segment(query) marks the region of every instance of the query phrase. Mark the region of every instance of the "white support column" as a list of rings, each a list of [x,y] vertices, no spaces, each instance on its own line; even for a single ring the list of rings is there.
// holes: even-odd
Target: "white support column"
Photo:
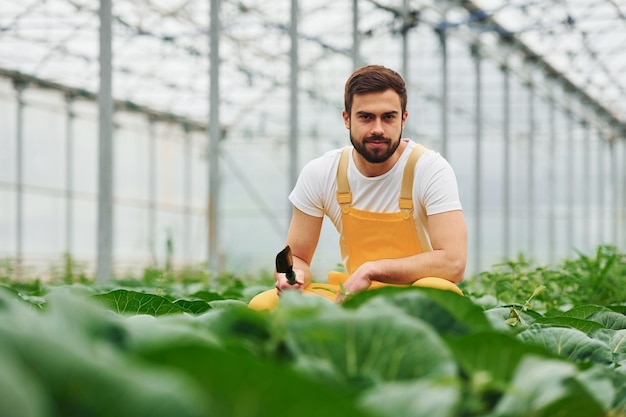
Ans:
[[[353,0],[353,5],[352,9],[353,13],[352,20],[352,62],[353,70],[358,69],[361,65],[362,61],[360,55],[360,35],[358,23],[359,23],[359,11],[358,4],[359,0]]]
[[[147,156],[148,160],[148,185],[148,215],[147,219],[148,233],[148,248],[154,267],[158,266],[157,241],[157,220],[158,204],[157,199],[158,179],[157,144],[158,140],[157,135],[157,122],[154,117],[150,117],[148,123],[149,123],[148,132],[148,152]]]
[[[184,123],[184,141],[183,156],[184,160],[183,167],[183,185],[184,213],[183,254],[182,258],[186,263],[190,263],[192,259],[191,253],[192,249],[192,230],[191,223],[192,209],[192,184],[193,179],[192,172],[192,157],[191,132],[188,124]]]
[[[584,159],[583,164],[583,179],[584,201],[583,206],[584,216],[582,217],[584,224],[583,240],[585,243],[584,251],[588,251],[593,247],[592,240],[592,224],[593,216],[592,212],[593,204],[593,196],[591,192],[591,153],[592,149],[591,142],[591,128],[588,121],[585,121],[583,127],[584,131],[583,148]]]
[[[97,251],[98,255],[97,264],[97,282],[103,282],[112,278],[113,225],[113,138],[112,62],[112,0],[100,0],[100,8],[99,12],[100,18],[100,87],[98,96],[99,112],[99,159],[98,182],[98,218]]]
[[[474,252],[475,258],[474,273],[481,273],[482,251],[482,173],[482,142],[483,138],[482,125],[482,66],[481,68],[482,59],[478,44],[474,44],[470,47],[475,66],[475,89],[474,93],[475,99],[475,183],[474,198],[475,205],[474,209],[475,219],[475,243]]]
[[[618,217],[617,226],[617,246],[623,250],[626,246],[626,170],[626,139],[619,140],[619,148],[622,152],[621,165],[620,163],[621,173],[618,185],[619,189],[617,203],[617,213]]]
[[[511,237],[511,164],[512,160],[511,145],[511,104],[510,81],[510,69],[506,66],[502,68],[503,76],[503,90],[504,90],[502,107],[503,111],[503,133],[504,145],[503,149],[504,153],[503,158],[504,158],[503,191],[503,236],[504,247],[503,255],[507,260],[512,256],[510,247]]]
[[[220,174],[219,161],[221,133],[219,108],[220,98],[219,84],[220,78],[220,60],[219,56],[220,34],[220,0],[211,0],[210,15],[210,58],[209,119],[208,140],[209,144],[208,161],[209,176],[208,205],[208,267],[210,272],[216,276],[220,271],[219,250],[219,224]]]
[[[576,248],[575,241],[575,225],[573,213],[574,207],[574,183],[575,179],[574,170],[574,147],[575,143],[573,129],[573,115],[569,110],[566,114],[566,141],[567,145],[566,170],[566,204],[567,208],[566,217],[566,241],[568,245],[567,256],[571,256]]]
[[[548,122],[549,128],[548,160],[549,160],[547,185],[548,189],[548,248],[548,260],[549,264],[553,264],[556,259],[556,209],[555,204],[556,182],[556,169],[554,161],[556,160],[556,143],[555,106],[554,97],[551,97],[549,104],[549,118]]]
[[[610,234],[608,237],[610,244],[617,245],[618,241],[618,225],[619,197],[619,183],[618,176],[619,174],[617,153],[618,147],[615,140],[611,139],[607,144],[609,155],[609,170],[610,176],[609,180],[610,186],[610,202],[609,200],[610,207],[607,211],[610,224],[609,225]]]
[[[74,125],[75,115],[73,106],[74,102],[74,97],[70,95],[66,95],[66,147],[65,152],[66,156],[65,185],[65,198],[66,202],[65,223],[66,230],[65,233],[65,248],[66,256],[72,256],[73,252],[73,225],[74,221],[73,217],[74,199],[74,157]]]
[[[441,139],[442,143],[440,149],[441,155],[445,158],[449,158],[448,151],[449,135],[448,126],[449,120],[448,116],[449,108],[449,84],[448,49],[447,30],[444,25],[437,30],[439,37],[441,49],[441,70],[442,74],[441,87]]]
[[[292,190],[296,183],[299,170],[298,159],[299,161],[299,102],[298,98],[299,80],[299,55],[298,38],[299,4],[298,0],[291,0],[291,14],[290,37],[291,41],[290,58],[290,121],[289,144],[289,174],[288,193]],[[287,209],[289,218],[291,215],[291,204],[289,203]]]
[[[536,166],[535,155],[536,139],[535,141],[536,129],[535,106],[535,87],[531,76],[528,86],[528,147],[527,174],[528,182],[527,187],[528,209],[527,213],[528,229],[528,256],[532,259],[535,255],[535,225],[536,209],[535,186],[535,172]]]
[[[597,217],[597,222],[598,226],[596,246],[606,243],[605,242],[604,230],[605,226],[605,192],[604,175],[605,167],[604,142],[600,131],[596,128],[597,158],[597,175],[596,179],[597,181],[596,186],[598,191],[597,210],[596,209]]]
[[[15,186],[16,208],[16,216],[15,231],[16,235],[15,258],[15,266],[14,271],[15,279],[20,280],[23,275],[23,212],[24,207],[23,202],[24,193],[23,186],[23,166],[24,162],[23,151],[23,141],[24,111],[25,105],[23,97],[23,92],[26,87],[26,83],[22,81],[15,81],[14,86],[16,90],[17,107],[16,134],[16,152],[15,156],[16,160],[16,177]]]

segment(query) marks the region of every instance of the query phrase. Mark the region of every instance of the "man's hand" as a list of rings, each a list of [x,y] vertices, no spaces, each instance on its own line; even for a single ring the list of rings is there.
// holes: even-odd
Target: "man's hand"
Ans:
[[[304,271],[299,269],[294,269],[294,273],[296,274],[296,283],[292,285],[289,283],[285,273],[275,273],[276,284],[275,285],[278,295],[280,295],[282,291],[292,289],[299,290],[301,291],[304,287]]]
[[[337,295],[336,302],[342,302],[350,295],[368,289],[372,282],[372,271],[371,266],[372,262],[366,262],[357,269],[343,284],[343,291]]]

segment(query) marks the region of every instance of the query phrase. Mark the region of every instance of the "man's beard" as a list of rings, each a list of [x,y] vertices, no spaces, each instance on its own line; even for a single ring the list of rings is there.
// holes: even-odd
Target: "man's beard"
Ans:
[[[357,142],[350,132],[350,140],[356,151],[369,163],[382,163],[388,160],[395,152],[399,146],[402,135],[402,131],[401,131],[397,141],[393,144],[391,139],[379,135],[367,137],[363,139],[362,143]],[[373,141],[380,142],[384,142],[390,145],[386,148],[376,148],[372,150],[367,150],[366,144]]]

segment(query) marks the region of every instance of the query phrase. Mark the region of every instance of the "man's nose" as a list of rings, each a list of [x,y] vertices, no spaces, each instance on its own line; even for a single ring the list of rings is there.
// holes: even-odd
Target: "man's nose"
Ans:
[[[381,118],[375,118],[375,119],[372,126],[371,133],[373,135],[380,135],[384,134],[384,130],[382,120]]]

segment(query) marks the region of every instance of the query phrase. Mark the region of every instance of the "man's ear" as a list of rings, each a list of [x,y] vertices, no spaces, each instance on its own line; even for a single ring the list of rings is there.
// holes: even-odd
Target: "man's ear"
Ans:
[[[404,128],[407,120],[408,118],[408,111],[405,110],[403,114],[402,121],[402,128]]]
[[[350,116],[345,109],[342,112],[342,117],[344,121],[344,124],[347,129],[350,129]]]

